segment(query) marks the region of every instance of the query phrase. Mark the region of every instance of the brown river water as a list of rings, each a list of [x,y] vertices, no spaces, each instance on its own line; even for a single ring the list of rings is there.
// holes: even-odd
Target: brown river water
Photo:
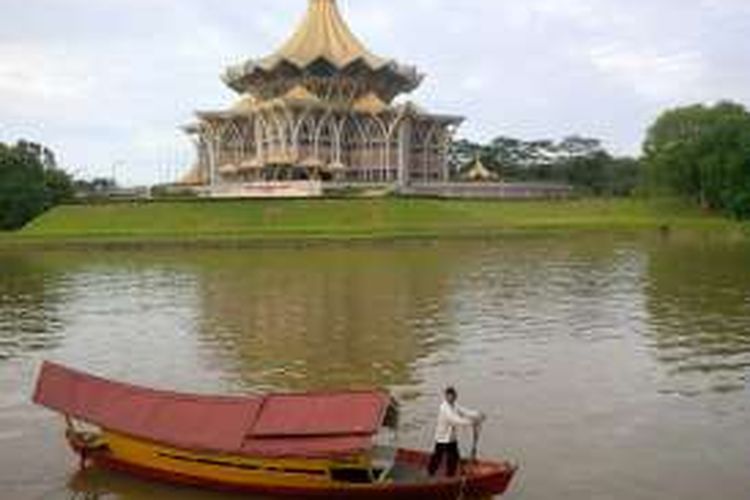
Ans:
[[[240,394],[254,391],[386,386],[403,402],[403,445],[429,448],[434,416],[443,385],[456,384],[462,403],[488,413],[479,451],[485,457],[509,457],[522,465],[507,499],[749,499],[750,487],[750,241],[706,241],[696,236],[598,236],[509,238],[504,240],[343,245],[222,250],[89,251],[0,251],[0,499],[212,499],[240,497],[166,486],[95,470],[78,475],[76,461],[64,444],[61,418],[29,403],[36,370],[44,358],[117,379],[178,391]]]

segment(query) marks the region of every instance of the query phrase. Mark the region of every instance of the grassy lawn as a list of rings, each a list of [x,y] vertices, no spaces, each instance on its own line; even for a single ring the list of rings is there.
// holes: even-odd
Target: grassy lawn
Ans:
[[[61,206],[42,216],[20,231],[0,236],[0,244],[87,242],[95,243],[202,242],[328,239],[366,239],[375,238],[488,236],[521,232],[637,230],[655,230],[665,226],[678,229],[738,230],[739,224],[670,202],[651,202],[640,200],[591,200],[508,202],[490,201],[453,201],[393,198],[389,199],[357,200],[198,201],[188,202],[124,203]]]

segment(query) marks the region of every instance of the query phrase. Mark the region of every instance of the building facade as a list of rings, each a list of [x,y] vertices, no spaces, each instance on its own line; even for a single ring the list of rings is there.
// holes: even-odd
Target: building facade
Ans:
[[[374,55],[354,36],[343,19],[334,0],[310,0],[306,16],[290,39],[276,53],[261,59],[253,59],[227,69],[223,76],[224,82],[239,95],[237,102],[227,110],[197,112],[197,122],[185,127],[197,148],[197,163],[184,181],[190,184],[217,187],[255,183],[300,180],[336,181],[350,183],[390,183],[404,185],[414,182],[446,181],[449,175],[448,153],[454,131],[463,120],[458,116],[428,114],[411,102],[395,103],[396,98],[417,88],[424,77],[414,68]]]

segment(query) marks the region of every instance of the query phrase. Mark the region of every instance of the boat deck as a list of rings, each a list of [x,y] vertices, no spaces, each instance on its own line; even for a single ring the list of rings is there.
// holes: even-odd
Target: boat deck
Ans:
[[[411,464],[397,463],[391,471],[389,477],[393,482],[401,484],[422,483],[429,481],[430,479],[425,468],[421,468]]]

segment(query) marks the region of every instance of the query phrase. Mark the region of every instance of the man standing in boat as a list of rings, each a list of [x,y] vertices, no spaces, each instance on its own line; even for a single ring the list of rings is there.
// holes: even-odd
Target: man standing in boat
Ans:
[[[446,472],[449,477],[455,476],[460,460],[459,448],[457,438],[457,427],[465,427],[478,426],[485,420],[485,416],[479,412],[463,408],[457,404],[457,392],[455,388],[449,387],[444,390],[444,400],[441,405],[438,414],[435,435],[435,448],[428,467],[429,476],[434,476],[446,456]]]

